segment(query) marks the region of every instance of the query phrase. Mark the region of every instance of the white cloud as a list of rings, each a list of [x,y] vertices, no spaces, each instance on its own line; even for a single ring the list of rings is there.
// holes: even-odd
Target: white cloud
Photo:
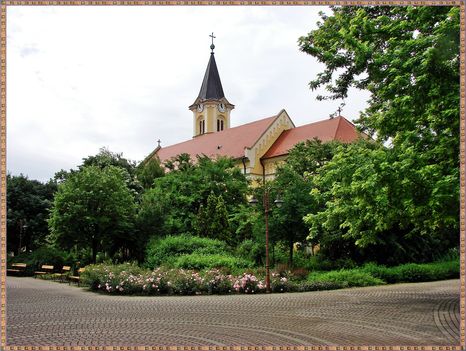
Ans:
[[[248,7],[226,6],[211,7],[125,6],[106,7],[100,6],[38,7],[7,7],[7,134],[8,170],[14,174],[25,173],[31,178],[45,181],[59,170],[73,168],[80,164],[83,157],[97,153],[100,147],[105,146],[131,159],[142,160],[156,145],[156,140],[160,138],[165,146],[191,138],[192,117],[188,107],[198,94],[210,53],[210,33],[215,32],[216,59],[226,97],[237,107],[232,113],[232,125],[237,125],[272,115],[285,107],[297,126],[325,118],[338,107],[339,102],[316,102],[317,92],[310,92],[307,84],[322,68],[314,59],[298,50],[297,39],[317,26],[319,7]],[[346,103],[344,114],[351,119],[356,118],[363,107],[368,94],[357,92]]]

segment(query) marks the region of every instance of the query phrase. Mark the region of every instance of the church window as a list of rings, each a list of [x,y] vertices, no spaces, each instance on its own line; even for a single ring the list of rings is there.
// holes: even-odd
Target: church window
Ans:
[[[199,134],[204,134],[205,132],[205,120],[200,120],[199,123]]]
[[[219,119],[217,121],[217,131],[221,131],[224,130],[224,121]]]

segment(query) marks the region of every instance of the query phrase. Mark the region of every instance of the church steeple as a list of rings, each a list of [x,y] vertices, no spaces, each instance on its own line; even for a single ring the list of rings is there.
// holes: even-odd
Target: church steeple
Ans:
[[[230,104],[225,97],[214,55],[215,46],[212,41],[215,37],[213,33],[209,36],[212,38],[211,53],[199,94],[194,103],[189,108],[193,113],[193,136],[195,137],[203,134],[221,131],[230,127],[230,111],[234,109],[234,105]]]
[[[220,99],[225,97],[224,94],[221,82],[216,63],[215,59],[214,52],[212,51],[207,67],[202,84],[199,94],[198,99]]]

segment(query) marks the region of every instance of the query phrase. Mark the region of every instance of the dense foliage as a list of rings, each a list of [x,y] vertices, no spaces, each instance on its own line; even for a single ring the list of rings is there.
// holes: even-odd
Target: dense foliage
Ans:
[[[216,198],[215,207],[224,205],[227,213],[234,213],[235,209],[246,201],[245,195],[247,191],[247,181],[240,169],[236,167],[232,159],[223,158],[212,160],[206,157],[198,157],[195,163],[186,155],[180,155],[168,165],[173,169],[163,177],[156,178],[152,187],[144,193],[139,211],[139,220],[141,229],[146,236],[158,235],[156,236],[176,235],[185,233],[192,234],[199,232],[195,225],[206,221],[218,223],[208,231],[224,237],[227,226],[224,216],[217,216],[216,212],[202,213],[200,222],[198,219],[200,207],[207,208],[209,195],[213,194]]]
[[[219,240],[188,235],[184,235],[174,236],[168,236],[164,238],[153,237],[148,244],[146,258],[147,265],[151,268],[159,267],[161,264],[172,266],[179,256],[186,255],[190,255],[196,253],[206,255],[213,255],[227,252],[227,247],[225,243]]]
[[[322,209],[308,215],[305,219],[311,229],[310,239],[321,241],[323,251],[334,258],[348,256],[361,261],[371,260],[391,264],[409,261],[431,261],[435,256],[458,243],[457,220],[455,213],[448,213],[442,207],[446,201],[454,201],[457,193],[447,189],[442,192],[431,192],[429,181],[432,176],[416,168],[417,154],[412,154],[410,158],[401,157],[395,151],[371,142],[362,141],[338,149],[332,160],[325,164],[314,178],[314,187],[311,194],[315,202],[322,204]],[[336,245],[339,241],[340,250]],[[390,253],[384,255],[380,252]]]
[[[131,251],[133,238],[129,235],[132,231],[134,222],[135,208],[134,198],[126,183],[124,171],[114,166],[109,166],[102,169],[95,166],[85,166],[80,171],[70,175],[59,187],[54,199],[49,225],[51,233],[50,240],[68,249],[85,247],[91,250],[93,263],[95,262],[98,250],[105,250],[113,255],[119,250],[129,255],[128,249]]]
[[[283,204],[279,209],[272,212],[271,221],[271,230],[274,241],[283,241],[287,246],[289,255],[288,263],[291,267],[293,263],[294,242],[305,242],[310,230],[302,218],[310,212],[315,212],[324,205],[309,195],[314,185],[314,177],[319,169],[327,162],[332,159],[334,150],[339,143],[335,142],[323,143],[318,139],[309,140],[304,143],[300,143],[293,147],[289,154],[286,162],[278,168],[275,180],[272,185],[272,197],[275,193],[283,200]],[[314,245],[320,242],[316,240],[311,240],[309,244]]]
[[[7,194],[6,198],[7,212],[7,251],[16,254],[36,249],[42,245],[48,232],[47,220],[49,211],[56,188],[56,183],[52,181],[44,184],[38,181],[29,179],[24,175],[14,176],[8,174],[6,179],[7,185]]]
[[[137,166],[136,171],[136,175],[137,179],[141,184],[144,189],[148,189],[151,188],[155,179],[164,176],[165,173],[160,163],[157,159],[151,159],[146,162],[142,162]]]
[[[373,259],[391,264],[407,261],[431,260],[435,254],[458,244],[459,214],[459,7],[405,7],[369,6],[365,7],[333,7],[333,16],[321,15],[323,22],[318,23],[318,28],[300,39],[300,48],[325,64],[325,69],[309,84],[313,90],[323,86],[331,95],[322,98],[338,99],[346,97],[350,86],[371,91],[369,106],[357,122],[359,127],[374,137],[380,144],[374,142],[362,143],[340,148],[332,160],[319,169],[312,194],[314,199],[326,207],[318,211],[310,212],[307,221],[311,228],[311,240],[319,239],[326,253],[340,254],[361,261]],[[375,257],[382,249],[386,254]]]

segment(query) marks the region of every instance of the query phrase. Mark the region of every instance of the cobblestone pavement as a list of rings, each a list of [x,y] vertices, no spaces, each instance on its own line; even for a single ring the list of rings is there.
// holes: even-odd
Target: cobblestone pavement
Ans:
[[[246,346],[341,345],[459,345],[459,318],[460,281],[456,280],[411,284],[402,284],[321,292],[294,293],[290,294],[173,297],[146,297],[110,296],[93,293],[82,288],[38,279],[7,277],[7,345],[65,345],[118,346],[141,345],[229,346],[240,345]]]

